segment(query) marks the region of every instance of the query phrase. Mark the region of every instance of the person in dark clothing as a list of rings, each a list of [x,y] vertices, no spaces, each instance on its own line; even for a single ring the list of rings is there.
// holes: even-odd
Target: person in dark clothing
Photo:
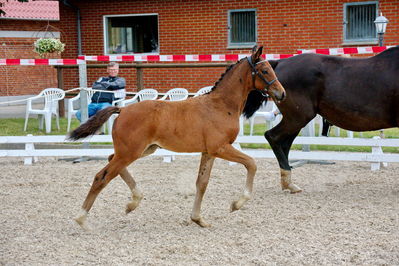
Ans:
[[[124,78],[118,77],[119,69],[119,65],[115,62],[110,62],[107,67],[107,71],[109,75],[108,77],[101,77],[93,84],[92,89],[95,90],[114,91],[121,90],[125,89],[126,82]],[[95,114],[100,110],[112,106],[112,101],[118,100],[118,98],[115,98],[115,94],[113,93],[98,91],[96,91],[91,98],[91,102],[88,106],[88,112],[89,118]],[[81,121],[81,114],[80,110],[75,114],[79,121]]]

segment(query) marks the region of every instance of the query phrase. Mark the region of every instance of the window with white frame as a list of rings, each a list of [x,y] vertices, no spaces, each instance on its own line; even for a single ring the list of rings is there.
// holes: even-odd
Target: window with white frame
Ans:
[[[128,15],[104,16],[104,26],[105,54],[121,54],[144,53],[159,53],[158,44],[158,14],[141,14],[139,15]]]
[[[256,9],[240,9],[238,10],[228,10],[228,46],[231,47],[251,47],[256,44],[257,39],[256,18]]]
[[[344,4],[344,42],[369,42],[377,40],[376,35],[376,31],[374,21],[376,18],[378,10],[378,1],[367,1],[369,2],[364,2],[348,3]]]

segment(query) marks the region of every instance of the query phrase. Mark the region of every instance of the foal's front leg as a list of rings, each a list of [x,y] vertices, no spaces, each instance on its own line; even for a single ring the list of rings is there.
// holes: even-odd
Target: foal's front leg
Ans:
[[[214,156],[231,161],[243,164],[247,170],[247,177],[244,192],[237,201],[233,201],[231,205],[231,210],[232,212],[240,209],[251,197],[253,189],[253,184],[254,178],[257,168],[257,167],[253,158],[247,155],[236,149],[230,144],[226,144],[226,145],[220,148],[214,155]]]
[[[215,158],[211,156],[207,153],[202,153],[201,161],[198,176],[196,183],[197,190],[191,216],[191,220],[193,221],[202,227],[210,227],[210,224],[206,223],[200,215],[201,203],[209,181],[211,171]]]

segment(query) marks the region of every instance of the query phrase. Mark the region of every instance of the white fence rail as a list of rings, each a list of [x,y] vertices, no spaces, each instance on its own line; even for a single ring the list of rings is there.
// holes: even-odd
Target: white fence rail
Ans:
[[[320,151],[312,151],[308,152],[292,150],[290,153],[290,159],[305,160],[327,160],[362,161],[371,162],[371,170],[378,170],[381,163],[394,162],[399,162],[399,154],[384,154],[381,147],[399,147],[399,139],[382,139],[378,136],[371,139],[359,138],[319,137],[297,137],[293,144],[316,145],[362,146],[372,147],[372,153],[358,152],[342,152]],[[2,136],[0,139],[0,144],[24,144],[25,149],[8,149],[0,150],[0,157],[25,157],[25,164],[32,163],[33,158],[45,156],[52,157],[67,157],[96,156],[105,157],[113,153],[113,148],[98,149],[96,148],[88,148],[83,145],[79,145],[59,148],[45,149],[38,149],[34,144],[59,143],[63,144],[72,142],[66,140],[64,136]],[[247,149],[243,151],[254,158],[274,158],[275,156],[271,149]],[[252,143],[259,144],[265,144],[267,140],[262,136],[237,136],[236,144]],[[96,135],[83,141],[85,143],[103,143],[112,142],[111,135]],[[199,155],[199,153],[177,153],[162,149],[158,149],[153,155],[158,156],[191,155]]]

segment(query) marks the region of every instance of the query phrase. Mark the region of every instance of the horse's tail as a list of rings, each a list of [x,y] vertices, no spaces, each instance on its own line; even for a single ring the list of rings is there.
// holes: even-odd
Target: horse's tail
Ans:
[[[120,113],[121,108],[117,107],[108,107],[98,112],[88,120],[88,121],[81,125],[70,133],[68,137],[69,140],[78,140],[95,134],[101,127],[104,123],[104,122],[108,120],[111,115],[115,113]]]

